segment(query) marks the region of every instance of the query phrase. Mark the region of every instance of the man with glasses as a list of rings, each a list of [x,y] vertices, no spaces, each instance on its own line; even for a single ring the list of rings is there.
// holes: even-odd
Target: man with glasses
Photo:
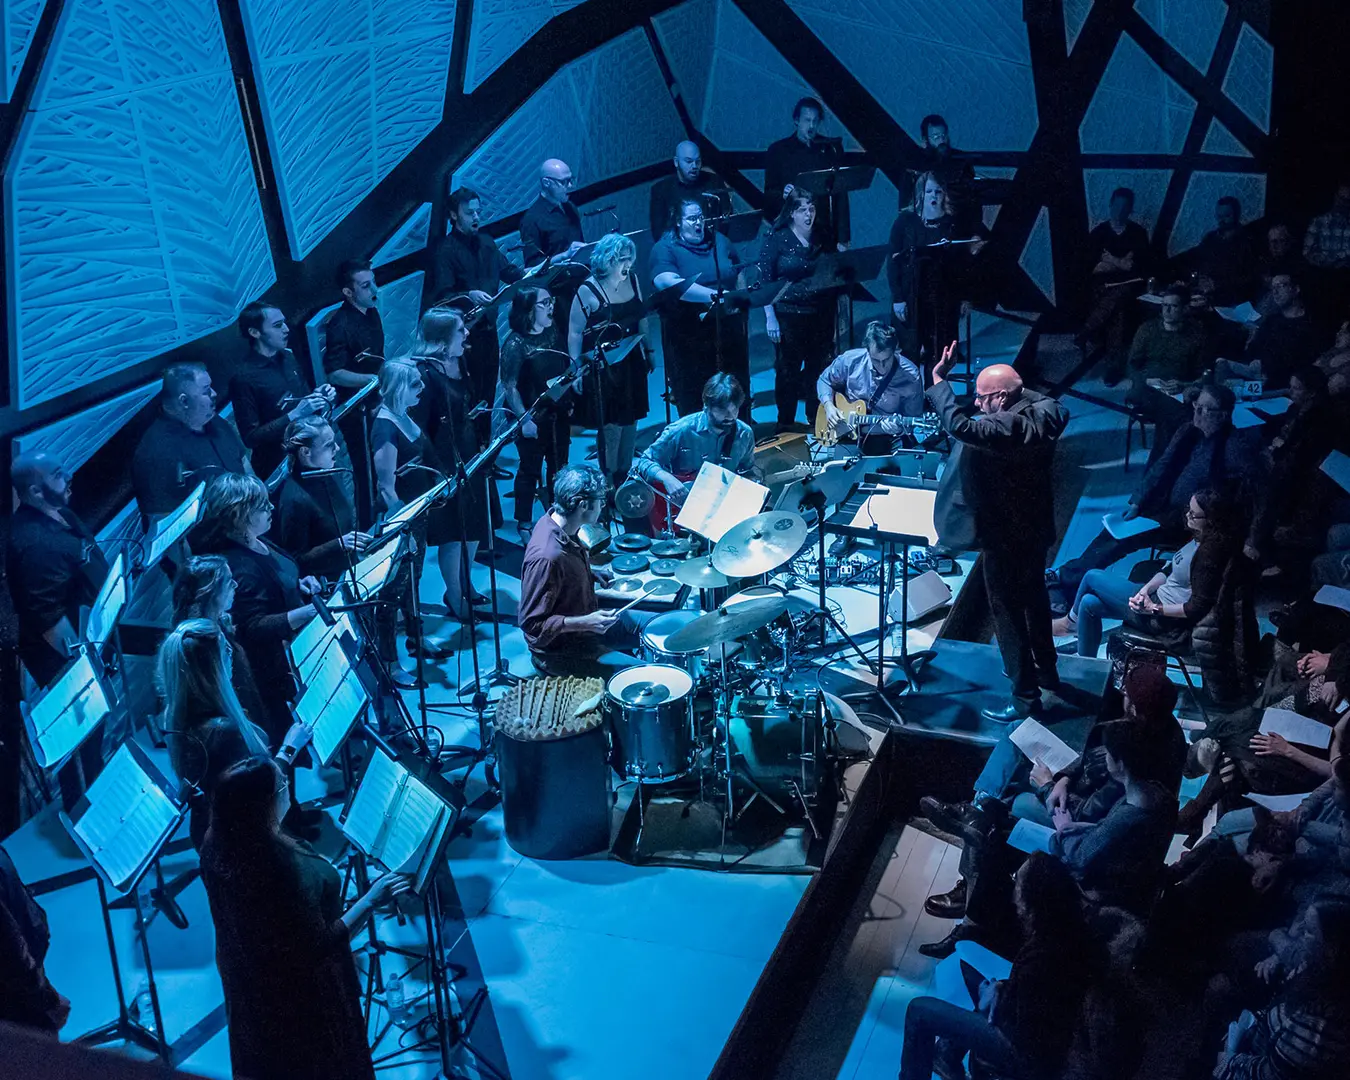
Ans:
[[[584,244],[580,213],[570,200],[570,195],[575,186],[575,180],[570,166],[558,159],[548,159],[541,166],[540,195],[521,217],[519,231],[525,266],[534,266],[547,257],[562,256],[570,257]]]
[[[748,306],[746,294],[737,290],[742,260],[726,236],[706,229],[703,203],[699,195],[685,195],[679,200],[677,229],[662,236],[652,248],[649,258],[649,273],[657,291],[688,280],[694,282],[678,299],[664,306],[661,312],[663,360],[676,410],[684,417],[701,409],[704,384],[720,370],[734,376],[743,389],[749,387]],[[720,311],[714,310],[719,288],[723,291]]]
[[[1231,420],[1236,396],[1224,385],[1204,385],[1193,398],[1191,422],[1178,429],[1156,461],[1151,464],[1121,517],[1128,521],[1143,517],[1158,524],[1132,536],[1117,538],[1104,528],[1079,557],[1046,574],[1059,596],[1052,598],[1059,614],[1066,613],[1084,575],[1091,569],[1105,569],[1133,552],[1154,547],[1174,549],[1186,540],[1185,513],[1195,492],[1206,488],[1227,492],[1245,502],[1249,520],[1264,497],[1271,464],[1270,454],[1256,428],[1234,429]]]
[[[994,364],[978,372],[973,414],[960,409],[946,376],[956,359],[956,342],[951,342],[933,368],[928,400],[940,417],[943,429],[956,442],[938,492],[934,515],[939,538],[947,547],[979,550],[983,576],[1004,667],[1012,684],[1012,700],[1004,708],[983,710],[982,717],[994,723],[1009,723],[1040,712],[1040,690],[1056,688],[1059,683],[1043,567],[1054,532],[1052,470],[1055,447],[1070,417],[1066,408],[1053,398],[1024,388],[1020,377],[1010,365]]]

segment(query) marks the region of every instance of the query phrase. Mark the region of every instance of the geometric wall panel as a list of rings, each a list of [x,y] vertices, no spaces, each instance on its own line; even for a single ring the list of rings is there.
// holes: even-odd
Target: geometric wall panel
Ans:
[[[328,318],[346,301],[340,301],[321,308],[305,322],[305,331],[309,353],[312,363],[312,374],[317,386],[327,381],[323,368],[323,355],[326,342],[326,326]]]
[[[142,0],[67,0],[5,178],[10,349],[17,403],[21,408],[45,401],[223,327],[275,278],[243,125],[215,0],[177,0],[168,6]]]
[[[1252,152],[1232,134],[1216,117],[1211,123],[1201,148],[1202,153],[1230,156],[1252,157]]]
[[[473,0],[474,4],[463,91],[470,94],[553,17],[581,4],[585,0]]]
[[[1261,174],[1240,174],[1221,172],[1196,171],[1191,177],[1168,242],[1168,255],[1176,255],[1197,245],[1206,233],[1214,228],[1215,207],[1219,198],[1228,195],[1236,196],[1240,203],[1243,220],[1250,221],[1264,215],[1267,177]]]
[[[652,21],[662,49],[671,65],[687,110],[697,127],[703,116],[716,41],[717,25],[717,0],[689,0],[655,16]]]
[[[1207,71],[1227,13],[1227,6],[1224,0],[1136,0],[1135,8],[1145,21],[1194,67],[1203,73]]]
[[[1194,100],[1157,66],[1132,38],[1122,34],[1080,127],[1080,142],[1083,153],[1180,153],[1196,106]]]
[[[14,455],[39,451],[55,455],[72,474],[87,461],[160,391],[160,382],[156,380],[45,426],[25,433],[14,440]]]
[[[374,267],[378,267],[402,257],[424,249],[428,241],[431,209],[431,202],[422,204],[409,216],[380,248],[370,260]]]
[[[0,11],[0,101],[9,102],[13,89],[47,0],[3,0],[3,7]]]
[[[1222,85],[1222,92],[1264,131],[1269,132],[1274,51],[1272,46],[1245,22],[1241,28],[1232,59]]]
[[[904,129],[917,141],[921,117],[939,110],[951,124],[953,138],[959,145],[987,150],[1025,150],[1037,129],[1037,110],[1023,6],[1006,0],[963,0],[959,18],[925,0],[893,0],[882,5],[868,0],[788,0],[789,5]]]
[[[1133,217],[1152,236],[1173,170],[1139,169],[1083,169],[1089,223],[1094,226],[1107,218],[1111,193],[1119,187],[1131,188],[1135,195]]]
[[[1094,0],[1063,0],[1063,15],[1065,27],[1066,45],[1066,54],[1071,54],[1092,7]]]
[[[385,357],[405,356],[411,349],[417,336],[420,315],[424,273],[419,271],[382,285],[380,289],[380,310],[385,333]]]
[[[302,260],[442,119],[456,0],[334,0],[326,5],[309,0],[242,0],[241,4],[263,115],[263,124],[272,154],[292,256]]]
[[[566,161],[581,187],[634,169],[669,159],[685,134],[644,32],[635,28],[574,61],[556,73],[471,154],[454,174],[453,186],[468,186],[482,195],[482,218],[487,223],[526,209],[538,195],[540,162],[555,157]]]
[[[1049,213],[1046,207],[1041,207],[1025,247],[1019,258],[1019,265],[1027,274],[1045,296],[1051,304],[1055,304],[1055,284]]]

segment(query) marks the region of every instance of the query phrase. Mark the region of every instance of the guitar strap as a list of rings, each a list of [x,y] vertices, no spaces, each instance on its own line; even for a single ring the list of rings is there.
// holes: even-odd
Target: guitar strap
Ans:
[[[899,366],[898,360],[893,359],[892,366],[880,382],[876,384],[866,403],[868,414],[875,413],[876,403],[884,393],[898,370]]]

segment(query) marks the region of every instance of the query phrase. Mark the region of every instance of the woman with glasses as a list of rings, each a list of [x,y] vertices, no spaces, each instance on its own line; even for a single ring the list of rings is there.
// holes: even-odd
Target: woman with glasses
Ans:
[[[668,229],[653,246],[649,258],[649,270],[655,290],[666,289],[683,281],[694,282],[675,301],[663,306],[661,316],[664,366],[676,407],[681,417],[702,409],[702,389],[707,380],[721,371],[733,375],[742,387],[749,388],[748,297],[742,290],[741,258],[725,236],[707,229],[702,198],[696,195],[677,199]],[[714,309],[720,290],[725,291],[720,312]]]
[[[618,233],[609,233],[597,243],[590,259],[592,273],[579,287],[570,307],[568,351],[575,364],[601,345],[612,345],[639,333],[644,304],[632,271],[637,252],[632,240]],[[637,423],[648,414],[648,376],[652,368],[641,341],[620,360],[605,367],[597,376],[588,372],[583,379],[582,392],[576,411],[580,425],[597,428],[597,453],[612,487],[625,481],[634,457]]]
[[[528,286],[515,293],[509,315],[510,331],[502,347],[501,390],[505,423],[523,415],[546,390],[550,381],[570,370],[570,356],[561,348],[555,321],[555,300],[545,288]],[[559,400],[549,399],[521,428],[516,443],[520,459],[513,490],[517,532],[522,544],[527,543],[534,518],[533,505],[547,464],[543,504],[551,503],[554,477],[567,463],[570,449],[571,415],[575,399],[570,387]]]
[[[796,422],[798,403],[815,400],[814,381],[834,356],[834,295],[810,291],[806,280],[813,274],[822,250],[811,240],[817,209],[811,194],[795,190],[788,195],[769,235],[765,238],[758,263],[758,273],[761,283],[781,283],[783,288],[765,310],[767,336],[775,346],[775,398],[779,430]]]

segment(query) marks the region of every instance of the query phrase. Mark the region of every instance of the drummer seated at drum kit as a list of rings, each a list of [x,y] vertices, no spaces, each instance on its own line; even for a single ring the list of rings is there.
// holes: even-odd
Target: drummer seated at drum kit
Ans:
[[[841,437],[857,437],[863,454],[890,455],[896,436],[901,435],[906,426],[900,418],[922,417],[925,411],[924,388],[919,368],[899,352],[896,330],[884,323],[872,320],[866,329],[862,347],[846,351],[836,358],[817,379],[816,387],[820,408],[817,436],[824,444],[834,446]]]
[[[596,593],[596,584],[607,585],[614,579],[611,569],[592,567],[588,551],[576,537],[582,526],[596,524],[606,497],[607,483],[598,469],[588,465],[573,465],[560,469],[555,479],[552,505],[532,529],[522,568],[518,620],[537,668],[546,674],[603,677],[635,664],[642,626],[654,615],[629,610],[618,613],[601,610]]]
[[[682,506],[688,494],[690,485],[705,461],[712,462],[734,473],[747,476],[757,476],[754,463],[754,435],[751,426],[737,417],[745,398],[745,390],[731,374],[719,373],[706,380],[702,392],[703,410],[682,417],[664,428],[660,435],[633,464],[630,474],[651,487],[660,486],[675,507]],[[664,525],[664,500],[659,500],[652,517],[654,521]]]

